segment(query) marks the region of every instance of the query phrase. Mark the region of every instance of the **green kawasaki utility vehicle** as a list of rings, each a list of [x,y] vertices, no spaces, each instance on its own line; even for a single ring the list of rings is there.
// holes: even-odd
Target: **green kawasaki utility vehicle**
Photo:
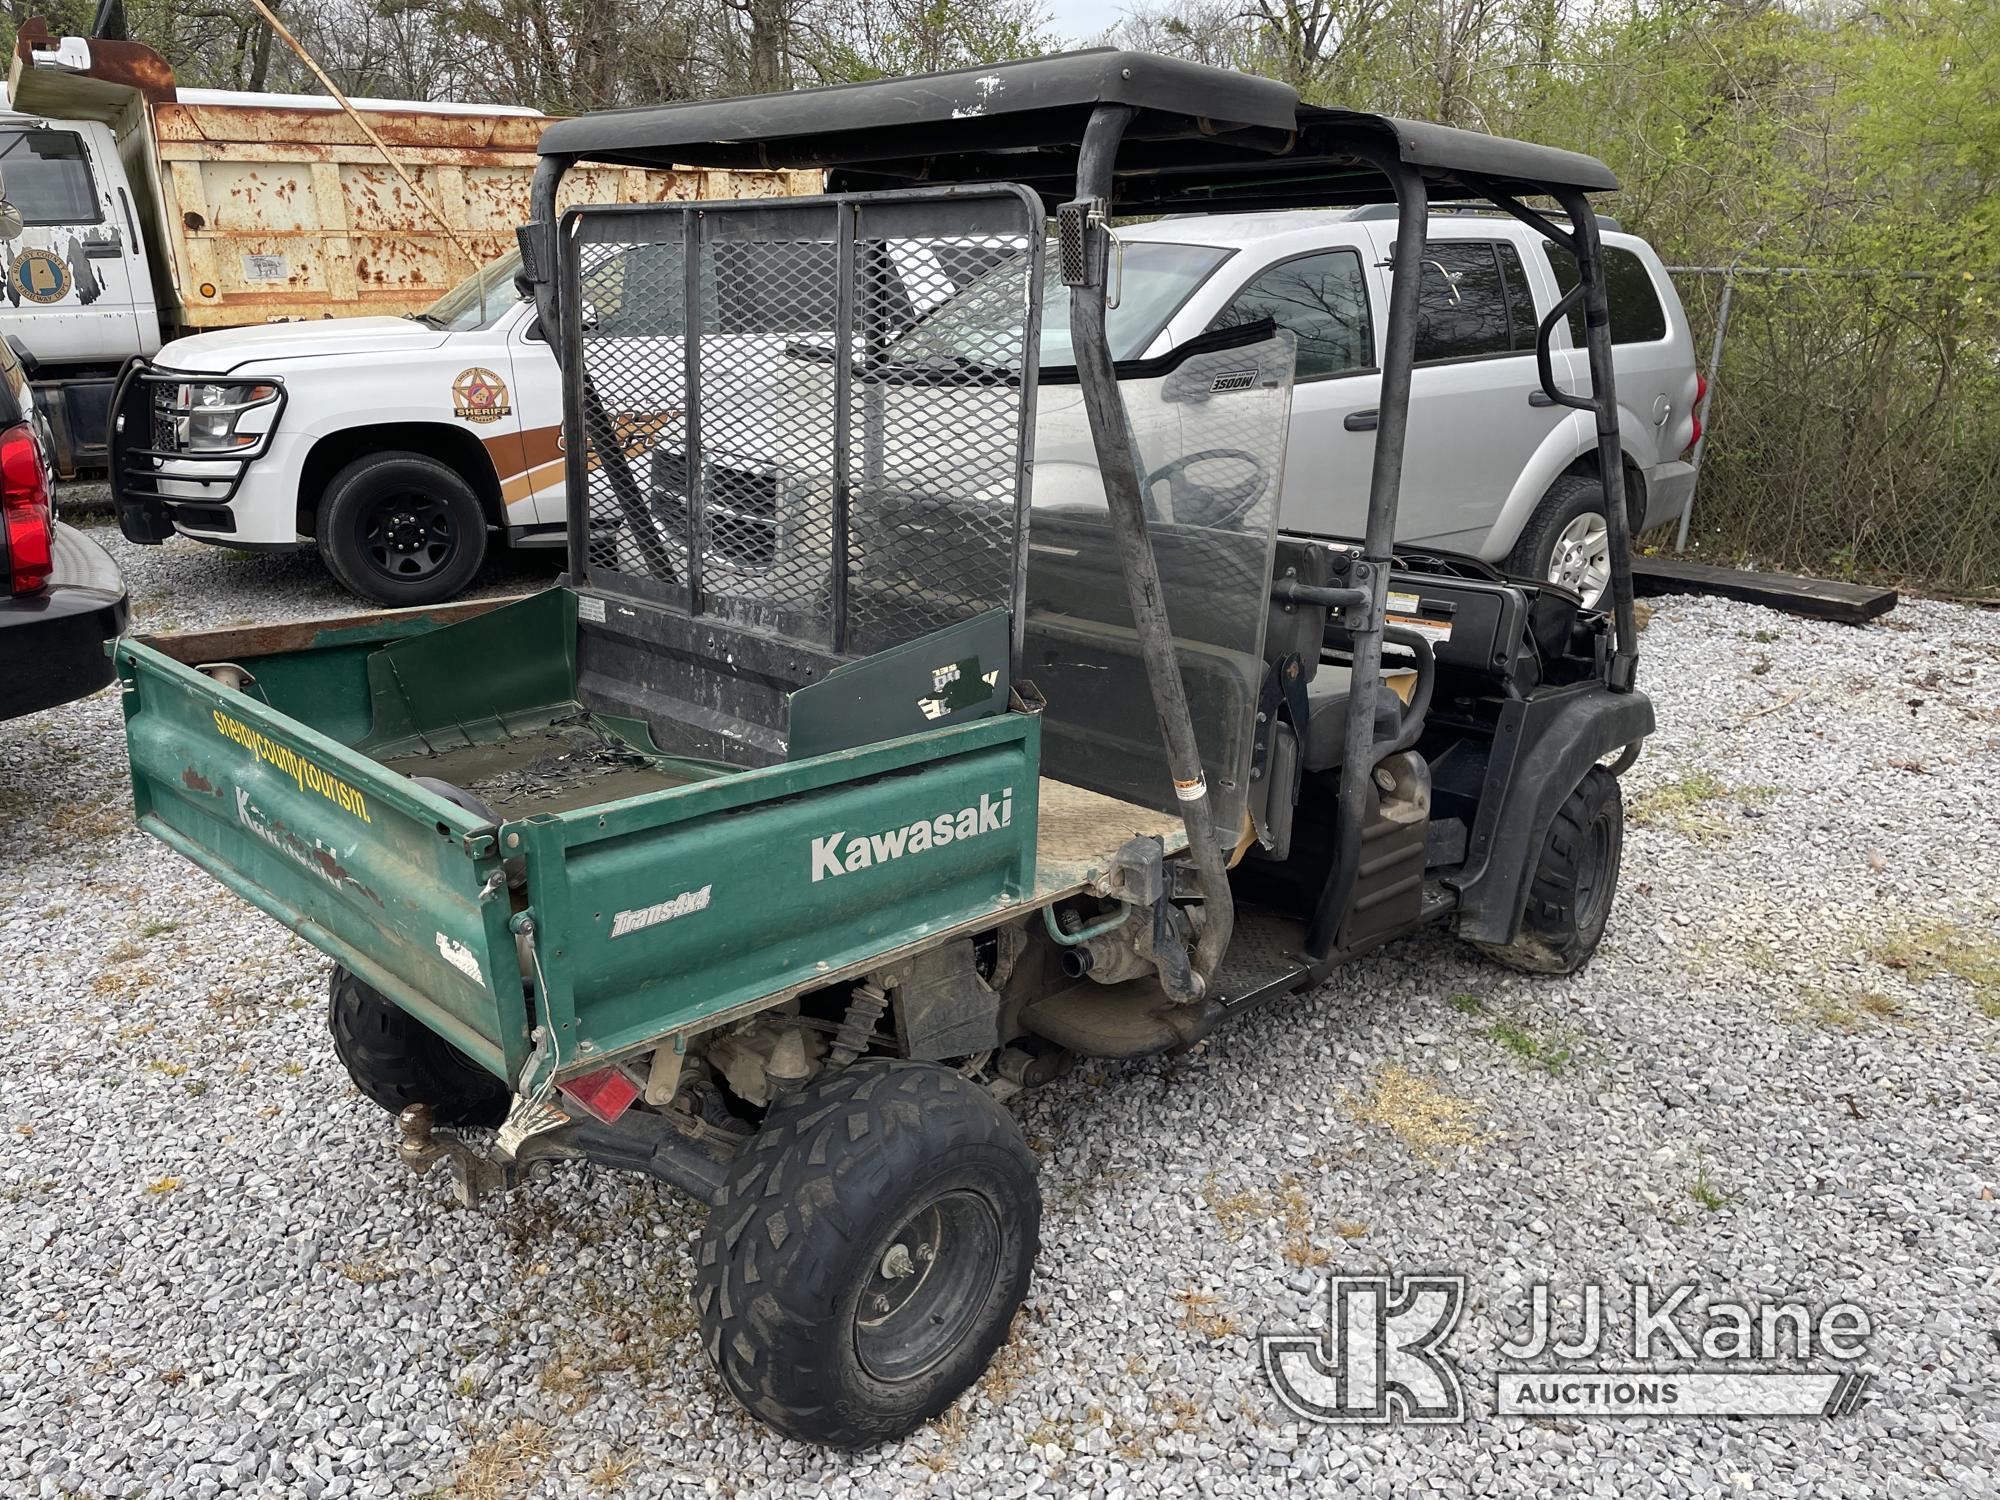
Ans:
[[[333,957],[333,1043],[364,1094],[400,1115],[402,1157],[420,1172],[444,1163],[467,1202],[577,1157],[654,1174],[710,1203],[693,1289],[705,1347],[725,1385],[762,1420],[803,1439],[857,1445],[896,1436],[949,1405],[1006,1337],[1038,1247],[1036,1165],[1001,1101],[1086,1057],[1129,1058],[1185,1047],[1253,1004],[1295,1004],[1338,963],[1404,933],[1457,934],[1517,968],[1565,974],[1589,958],[1611,909],[1623,829],[1617,778],[1654,722],[1636,690],[1627,521],[1598,226],[1585,196],[1616,183],[1589,157],[1301,102],[1281,84],[1136,53],[1099,51],[915,79],[576,118],[545,133],[522,274],[565,375],[570,571],[563,586],[514,602],[118,645],[141,824]],[[1581,281],[1539,327],[1545,398],[1594,417],[1615,565],[1608,617],[1557,587],[1393,545],[1429,205],[1484,199],[1574,252]],[[1290,332],[1253,320],[1133,364],[1112,361],[1106,326],[1171,314],[1122,300],[1118,216],[1378,202],[1399,215],[1365,536],[1351,542],[1275,531],[1295,350]],[[564,172],[584,162],[829,168],[829,197],[554,210]],[[1581,303],[1593,393],[1555,388],[1548,340]]]

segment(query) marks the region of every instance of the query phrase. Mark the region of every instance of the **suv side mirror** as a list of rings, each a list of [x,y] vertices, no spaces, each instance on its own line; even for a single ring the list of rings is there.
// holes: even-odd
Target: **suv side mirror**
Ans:
[[[16,334],[8,333],[4,337],[25,374],[32,378],[39,373],[39,361]]]

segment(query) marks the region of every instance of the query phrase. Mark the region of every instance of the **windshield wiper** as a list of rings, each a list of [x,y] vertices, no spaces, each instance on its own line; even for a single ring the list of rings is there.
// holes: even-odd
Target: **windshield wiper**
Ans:
[[[404,317],[412,321],[416,321],[430,328],[441,330],[446,326],[443,320],[427,310],[426,311],[405,313]]]

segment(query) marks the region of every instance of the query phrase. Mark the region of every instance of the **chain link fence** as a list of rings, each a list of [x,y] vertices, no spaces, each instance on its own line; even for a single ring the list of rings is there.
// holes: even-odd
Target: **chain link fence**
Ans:
[[[1795,267],[1683,266],[1669,268],[1693,326],[1698,361],[1710,384],[1697,486],[1687,521],[1650,539],[1703,560],[1777,568],[1839,578],[1886,578],[1959,594],[2000,594],[2000,329],[1989,278],[1929,273],[1894,274]]]

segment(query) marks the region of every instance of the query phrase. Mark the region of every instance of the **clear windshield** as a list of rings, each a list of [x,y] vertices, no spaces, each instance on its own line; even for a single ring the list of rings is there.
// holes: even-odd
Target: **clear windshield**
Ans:
[[[521,299],[513,283],[521,268],[520,254],[517,250],[488,265],[433,302],[419,317],[421,321],[445,331],[471,331],[489,328]]]
[[[1234,846],[1248,803],[1280,483],[1284,469],[1296,352],[1293,334],[1282,330],[1261,343],[1192,355],[1165,376],[1123,379],[1118,383],[1146,480],[1146,518],[1216,823],[1226,845]],[[1042,769],[1047,776],[1171,813],[1177,806],[1131,609],[1083,405],[1039,412],[1027,575],[1024,671],[1043,694]]]
[[[1117,287],[1118,305],[1107,312],[1107,335],[1114,360],[1137,359],[1190,295],[1232,252],[1224,248],[1146,241],[1125,244]],[[913,326],[882,356],[889,363],[923,365],[966,361],[978,363],[995,338],[995,312],[1020,298],[1019,274],[999,265]],[[1050,283],[1045,276],[1040,362],[1043,369],[1074,365],[1067,292],[1059,280]],[[1044,265],[1057,264],[1059,259],[1051,246]]]

